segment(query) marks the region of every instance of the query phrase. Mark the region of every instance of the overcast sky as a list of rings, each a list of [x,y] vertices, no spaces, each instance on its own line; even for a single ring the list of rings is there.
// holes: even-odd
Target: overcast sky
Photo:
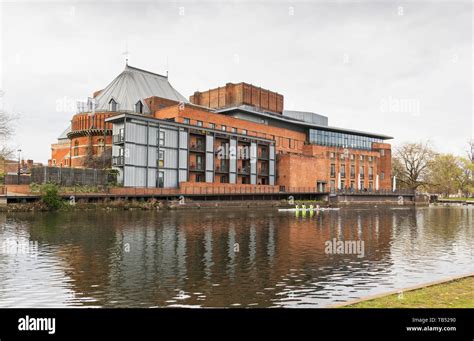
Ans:
[[[53,3],[6,2],[1,4],[1,57],[0,88],[4,90],[3,105],[7,111],[18,115],[16,134],[11,144],[22,149],[25,157],[45,163],[50,156],[50,145],[67,126],[74,112],[74,101],[89,97],[93,92],[103,88],[124,69],[125,61],[124,52],[128,49],[130,65],[163,74],[168,70],[171,84],[186,97],[198,90],[205,90],[231,82],[245,81],[283,94],[286,109],[311,111],[329,116],[329,125],[379,133],[396,137],[390,141],[394,146],[403,142],[430,139],[439,151],[465,155],[466,143],[473,135],[472,88],[472,5],[470,1],[453,3],[440,1],[420,3],[386,2],[302,2],[288,1],[251,3],[242,1],[224,2],[124,2],[90,3],[57,1]]]

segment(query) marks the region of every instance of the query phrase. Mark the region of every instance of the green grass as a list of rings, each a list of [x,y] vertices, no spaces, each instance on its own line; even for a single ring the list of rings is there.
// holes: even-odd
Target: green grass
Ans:
[[[351,308],[474,308],[474,276],[469,277],[423,288],[405,292],[400,295],[398,294],[390,295],[350,305],[344,307]]]
[[[469,198],[465,197],[461,197],[457,198],[439,198],[439,200],[457,201],[464,201],[468,200],[469,201],[474,201],[474,198],[473,197]]]

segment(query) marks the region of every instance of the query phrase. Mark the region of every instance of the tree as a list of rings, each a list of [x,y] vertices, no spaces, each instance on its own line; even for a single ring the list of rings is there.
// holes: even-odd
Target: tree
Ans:
[[[459,157],[457,160],[457,164],[459,171],[455,179],[455,183],[457,188],[465,197],[469,197],[474,191],[474,176],[473,178],[474,170],[474,164],[471,160],[464,158]]]
[[[448,196],[457,192],[458,188],[456,180],[461,177],[461,169],[459,166],[459,161],[457,157],[451,154],[438,154],[430,164],[429,168],[428,183],[428,187],[433,191],[440,193],[444,196]]]
[[[14,151],[9,147],[6,144],[9,139],[13,134],[13,122],[14,118],[6,112],[0,109],[0,159],[5,159],[11,156]]]
[[[406,143],[395,149],[394,157],[392,163],[392,172],[399,182],[409,189],[416,190],[421,186],[429,184],[427,177],[429,174],[429,168],[436,154],[432,149],[429,142],[421,142],[417,143]]]
[[[468,141],[468,148],[466,152],[467,152],[468,158],[471,162],[472,163],[474,163],[474,139],[472,139]]]

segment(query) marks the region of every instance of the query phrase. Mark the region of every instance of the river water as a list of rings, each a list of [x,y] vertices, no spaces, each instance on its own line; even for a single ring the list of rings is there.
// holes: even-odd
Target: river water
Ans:
[[[474,272],[474,246],[473,207],[454,207],[343,209],[297,218],[294,213],[280,213],[275,209],[199,210],[156,212],[146,211],[93,211],[46,213],[16,213],[0,215],[0,307],[62,307],[77,306],[100,307],[151,307],[174,306],[197,307],[323,307],[336,303],[458,275]],[[344,241],[358,243],[355,250],[328,249],[328,245],[339,246]]]

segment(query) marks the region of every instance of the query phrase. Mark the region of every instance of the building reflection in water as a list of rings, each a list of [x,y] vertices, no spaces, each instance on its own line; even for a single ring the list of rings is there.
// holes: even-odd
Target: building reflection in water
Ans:
[[[408,209],[380,209],[376,210],[360,209],[345,209],[317,214],[313,217],[298,217],[269,210],[149,212],[81,212],[18,216],[9,219],[18,220],[27,225],[30,239],[48,247],[44,257],[53,256],[57,258],[69,286],[76,294],[70,304],[88,304],[102,306],[160,306],[177,305],[204,306],[277,306],[281,305],[318,306],[378,292],[408,281],[432,278],[440,261],[458,259],[459,265],[472,247],[473,236],[467,232],[472,224],[472,210]],[[325,254],[326,242],[334,239],[346,241],[364,241],[364,258],[353,254]],[[458,266],[444,271],[461,271]]]

